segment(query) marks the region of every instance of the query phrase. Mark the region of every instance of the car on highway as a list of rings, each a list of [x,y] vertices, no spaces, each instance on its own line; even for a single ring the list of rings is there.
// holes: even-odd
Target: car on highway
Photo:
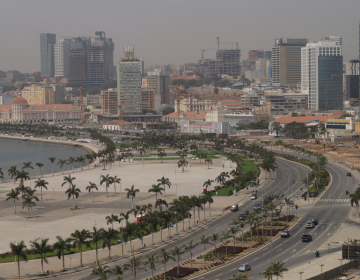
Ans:
[[[256,193],[252,193],[250,199],[252,200],[256,200],[257,198],[257,194]]]
[[[288,230],[283,230],[281,233],[281,237],[290,237],[290,231]]]
[[[237,217],[241,220],[243,220],[249,215],[249,211],[247,210],[243,210],[239,215],[239,217]]]
[[[251,268],[249,264],[241,264],[239,268],[239,271],[247,271],[251,270]]]
[[[306,228],[314,228],[314,223],[312,221],[308,221],[306,224]]]
[[[261,209],[261,205],[257,203],[257,205],[256,203],[253,207],[254,210]]]
[[[312,221],[314,225],[318,225],[318,221],[319,220],[315,219],[310,220]]]
[[[348,173],[347,171],[346,176],[352,176],[352,175],[349,171]]]
[[[235,204],[231,206],[230,211],[233,212],[238,211],[238,204]]]
[[[301,238],[302,242],[310,242],[312,240],[312,236],[309,234],[303,234],[303,236]]]

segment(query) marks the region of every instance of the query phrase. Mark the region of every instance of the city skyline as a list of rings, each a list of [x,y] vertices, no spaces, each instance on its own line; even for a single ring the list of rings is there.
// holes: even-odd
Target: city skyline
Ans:
[[[215,37],[220,36],[220,42],[247,42],[240,46],[243,60],[251,49],[270,50],[274,43],[275,38],[306,38],[310,41],[318,41],[330,35],[342,36],[344,61],[358,58],[358,23],[360,18],[357,13],[360,7],[360,2],[350,0],[344,5],[336,1],[301,1],[295,3],[283,0],[267,1],[229,1],[222,2],[201,0],[194,2],[170,2],[161,0],[120,3],[116,1],[107,0],[100,5],[94,0],[79,0],[75,3],[65,0],[63,5],[54,5],[54,3],[35,0],[30,3],[26,1],[10,1],[5,0],[2,4],[3,15],[0,19],[1,26],[7,26],[11,21],[11,28],[0,29],[0,34],[4,39],[1,48],[1,71],[18,70],[22,72],[40,71],[39,33],[55,33],[57,39],[80,36],[93,36],[95,30],[104,30],[109,38],[113,38],[115,46],[114,57],[114,64],[120,59],[123,46],[134,45],[137,50],[137,57],[145,61],[146,66],[157,64],[183,64],[187,62],[196,62],[201,56],[199,49],[214,48],[205,52],[205,58],[215,58],[216,41]],[[231,44],[220,44],[221,49],[236,47]],[[280,8],[283,14],[278,14]],[[16,12],[17,18],[12,17]]]

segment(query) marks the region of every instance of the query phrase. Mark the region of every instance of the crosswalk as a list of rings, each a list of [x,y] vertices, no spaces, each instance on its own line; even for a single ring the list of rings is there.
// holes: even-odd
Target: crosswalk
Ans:
[[[344,203],[348,202],[346,203],[350,202],[350,199],[320,199],[319,202],[330,202],[335,203],[333,202],[337,203],[336,202],[340,203]]]

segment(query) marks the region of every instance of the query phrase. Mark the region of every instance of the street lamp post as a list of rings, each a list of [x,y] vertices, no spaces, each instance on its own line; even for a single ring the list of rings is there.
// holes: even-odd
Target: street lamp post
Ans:
[[[302,280],[302,274],[305,272],[298,272],[300,275],[300,280]]]
[[[321,280],[322,280],[322,267],[325,265],[323,264],[319,265],[321,268]]]

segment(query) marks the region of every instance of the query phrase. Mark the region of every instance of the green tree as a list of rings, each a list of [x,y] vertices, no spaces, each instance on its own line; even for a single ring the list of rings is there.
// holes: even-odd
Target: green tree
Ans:
[[[30,180],[29,173],[24,170],[20,170],[22,171],[17,171],[17,174],[15,180],[21,179],[20,180],[20,185],[25,183],[24,182],[24,181],[29,180]]]
[[[192,263],[193,263],[192,259],[193,255],[192,250],[198,245],[197,243],[193,244],[193,240],[192,239],[189,243],[189,245],[184,247],[185,251],[189,251],[190,255],[191,269],[192,267]]]
[[[159,182],[163,187],[164,193],[164,197],[166,197],[166,186],[170,187],[169,188],[171,187],[171,183],[169,179],[170,178],[165,178],[163,175],[163,177],[157,180],[157,182]]]
[[[76,187],[76,185],[71,184],[71,186],[65,191],[65,195],[66,194],[68,195],[68,199],[73,198],[73,209],[75,209],[75,206],[74,201],[75,197],[78,198],[81,191],[80,189]]]
[[[214,247],[214,253],[216,258],[216,247],[217,243],[221,238],[219,234],[214,233],[210,236],[209,241],[210,241],[214,242],[209,244],[212,244]]]
[[[25,194],[25,196],[23,198],[23,203],[22,201],[23,206],[28,208],[28,216],[30,219],[30,210],[33,206],[37,206],[36,205],[35,201],[39,201],[38,197],[30,194]]]
[[[23,240],[18,243],[14,243],[12,242],[11,241],[10,246],[12,252],[16,257],[17,262],[18,266],[18,277],[20,280],[20,258],[23,260],[27,261],[26,246]]]
[[[273,122],[270,126],[270,132],[273,133],[275,132],[278,137],[279,134],[283,129],[281,125],[279,125],[281,124],[277,122]]]
[[[134,280],[136,280],[136,274],[137,270],[146,270],[145,268],[141,267],[143,263],[142,262],[140,259],[141,259],[141,256],[136,256],[138,257],[133,256],[129,262],[125,264],[126,269],[132,270],[131,271],[134,277]]]
[[[118,237],[117,236],[118,232],[112,228],[110,226],[106,231],[105,228],[102,232],[102,237],[103,243],[102,247],[104,248],[107,247],[109,251],[108,259],[111,259],[111,250],[112,242],[113,240],[117,240]]]
[[[181,256],[185,251],[183,247],[185,246],[179,246],[181,247],[175,246],[173,250],[171,250],[172,257],[173,256],[174,256],[178,264],[177,267],[177,273],[179,276],[179,263],[181,259]]]
[[[145,255],[146,259],[146,261],[144,261],[144,265],[150,268],[152,272],[152,277],[153,279],[153,274],[155,270],[156,272],[156,263],[160,263],[159,262],[156,258],[157,257],[157,253],[153,253],[150,255]]]
[[[272,279],[272,277],[273,275],[277,277],[278,280],[278,276],[279,277],[283,278],[283,272],[288,271],[288,269],[284,267],[285,263],[281,261],[276,261],[278,262],[272,262],[270,266],[263,272],[258,273],[261,275],[264,275],[266,280]]]
[[[94,204],[94,195],[93,190],[96,189],[94,190],[98,191],[98,188],[95,183],[89,182],[89,184],[90,185],[86,186],[86,190],[90,193],[91,191],[92,195],[92,201]]]
[[[166,151],[165,153],[164,149],[160,149],[162,148],[158,149],[158,158],[159,156],[162,160],[162,164],[163,162],[163,157],[167,156]]]
[[[107,224],[107,225],[111,224],[112,225],[112,229],[114,229],[113,227],[113,223],[116,222],[120,221],[119,220],[119,217],[117,215],[111,214],[110,216],[106,216]]]
[[[53,246],[54,250],[57,250],[56,256],[57,254],[58,259],[62,259],[63,272],[64,270],[65,272],[65,265],[64,254],[65,256],[66,252],[70,252],[71,248],[70,239],[64,239],[63,239],[60,235],[56,236],[57,241],[55,242]]]
[[[133,187],[129,188],[131,189],[127,188],[125,190],[127,193],[127,197],[128,199],[131,195],[132,201],[132,208],[134,208],[133,200],[136,195],[136,193],[140,192],[140,190],[139,189],[135,189],[134,185],[131,186]]]
[[[205,163],[209,164],[208,165],[208,170],[209,168],[210,163],[212,166],[212,159],[205,159]]]
[[[359,216],[359,205],[360,195],[360,191],[358,188],[354,193],[350,193],[349,195],[351,206],[356,205],[356,214],[358,218]]]
[[[93,231],[89,232],[89,237],[91,242],[95,244],[96,258],[97,263],[98,261],[98,242],[102,240],[102,234],[104,229],[103,228],[97,229],[94,225],[93,227]]]
[[[59,159],[57,165],[60,165],[60,168],[64,174],[63,166],[66,164],[67,164],[67,160],[65,160]]]
[[[106,195],[108,198],[108,189],[110,185],[111,183],[112,185],[112,179],[113,179],[109,174],[105,175],[107,176],[101,175],[100,181],[100,185],[103,185],[101,184],[105,183],[106,189]]]
[[[49,183],[46,181],[42,179],[38,178],[38,179],[39,180],[35,181],[35,185],[34,188],[35,188],[39,187],[41,191],[41,201],[43,200],[42,197],[42,190],[43,188],[47,190],[48,189],[47,186]]]
[[[15,166],[11,166],[9,170],[8,169],[8,174],[11,178],[12,179],[16,180],[17,174],[18,170],[17,172],[17,167]]]
[[[117,265],[114,267],[113,268],[111,272],[112,275],[115,275],[117,280],[123,280],[122,274],[123,276],[124,270],[128,269],[125,267],[127,266],[121,266]]]
[[[168,108],[164,108],[162,111],[162,114],[165,115],[167,115],[172,113],[176,110],[172,107],[166,107]]]
[[[53,251],[52,246],[48,244],[49,238],[44,238],[46,239],[40,239],[39,243],[37,240],[37,239],[33,241],[30,241],[32,249],[32,250],[34,253],[35,254],[40,254],[41,264],[41,273],[44,274],[43,264],[45,263],[48,264],[47,255],[47,253],[51,253]]]
[[[158,194],[160,194],[161,196],[162,192],[163,190],[164,192],[164,188],[160,187],[161,183],[157,184],[153,184],[151,188],[147,191],[150,192],[151,192],[155,193],[156,197],[156,201],[158,200],[157,197]]]
[[[42,167],[45,165],[43,164],[39,162],[40,163],[36,163],[36,166],[39,167],[40,174],[40,178],[42,176],[41,171],[41,167]]]
[[[161,259],[160,260],[164,265],[165,266],[164,273],[164,277],[163,279],[165,280],[166,278],[166,264],[171,260],[175,261],[175,259],[171,254],[171,252],[169,252],[162,248],[160,252],[157,257],[157,259]]]
[[[83,246],[84,244],[86,248],[91,248],[89,239],[91,238],[90,232],[84,229],[80,231],[79,230],[75,230],[75,232],[71,233],[71,236],[69,240],[74,248],[77,247],[79,248],[80,256],[80,266],[83,267],[82,258],[82,252]]]
[[[98,276],[101,277],[97,279],[101,280],[107,280],[110,274],[111,276],[112,272],[107,265],[103,265],[102,263],[97,261],[97,266],[94,267],[91,274],[92,275]]]
[[[19,200],[18,195],[19,197],[20,192],[17,190],[13,189],[8,193],[5,195],[7,196],[6,201],[7,201],[11,199],[13,199],[15,210],[15,212],[14,212],[16,215],[16,200]]]
[[[52,165],[52,177],[53,175],[53,165],[56,159],[56,157],[51,157],[47,159],[51,160],[50,161]]]

